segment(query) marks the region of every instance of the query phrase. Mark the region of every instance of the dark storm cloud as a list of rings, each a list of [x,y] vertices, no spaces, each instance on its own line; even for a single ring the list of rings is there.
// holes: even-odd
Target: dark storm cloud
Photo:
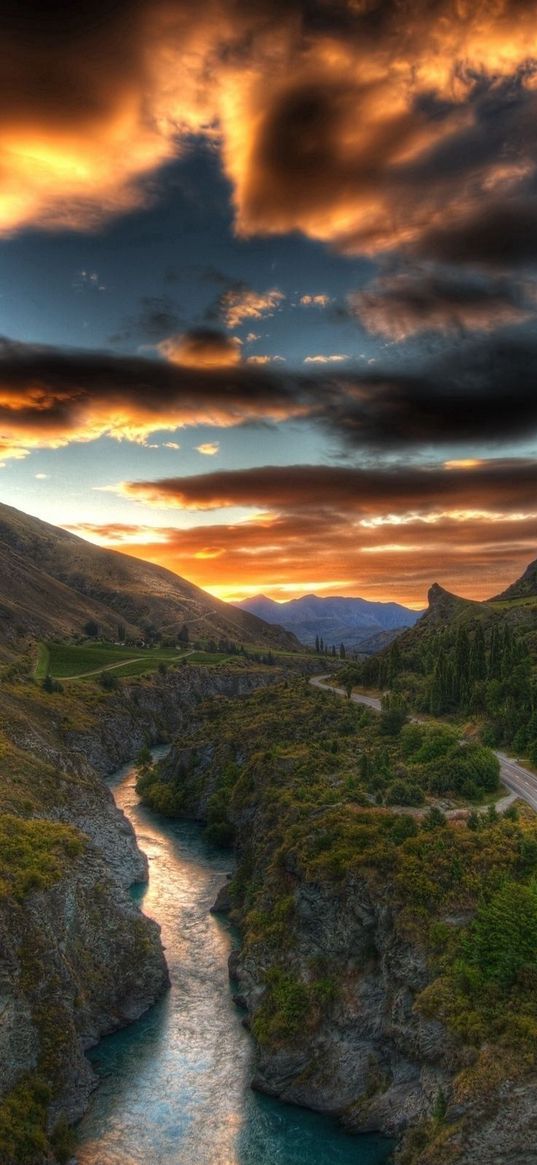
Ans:
[[[368,371],[359,376],[341,377],[327,394],[320,409],[320,418],[337,436],[356,448],[373,448],[380,451],[433,445],[499,443],[530,438],[537,430],[537,337],[520,334],[446,349],[441,356],[418,365],[415,371]]]
[[[537,261],[537,192],[529,190],[523,195],[506,196],[502,199],[495,199],[484,205],[474,207],[471,212],[456,223],[445,227],[439,226],[426,231],[417,248],[419,253],[436,259],[501,269],[533,267]]]
[[[367,367],[364,371],[311,374],[272,372],[258,366],[240,363],[240,345],[232,337],[210,329],[197,329],[169,338],[159,346],[167,361],[51,349],[5,341],[0,349],[0,438],[35,444],[87,439],[107,433],[137,439],[148,432],[185,424],[212,423],[224,427],[249,421],[300,419],[320,426],[350,449],[381,452],[526,440],[537,432],[537,338],[520,331],[447,349],[437,358],[424,360],[407,369]]]
[[[141,441],[147,434],[161,428],[171,429],[186,424],[238,425],[248,421],[285,419],[300,412],[300,389],[262,369],[252,369],[246,366],[203,367],[198,353],[197,368],[172,362],[173,350],[168,361],[44,348],[5,340],[0,343],[0,439],[19,447],[61,445],[73,440],[90,440],[104,434]],[[230,342],[227,337],[219,337],[220,353],[227,352]],[[189,338],[177,337],[171,344],[187,344]],[[208,339],[206,333],[202,339],[207,348]]]
[[[395,466],[381,469],[315,465],[265,466],[239,470],[223,470],[201,475],[121,483],[120,493],[156,505],[175,505],[181,508],[207,510],[238,506],[261,508],[268,511],[294,513],[308,511],[316,517],[324,512],[350,514],[365,518],[388,512],[425,514],[433,512],[465,509],[510,512],[526,509],[534,514],[537,507],[537,461],[505,459],[467,465],[451,463],[453,468],[438,466]]]
[[[515,284],[504,279],[488,280],[462,277],[458,273],[418,269],[396,272],[376,279],[361,291],[351,294],[348,299],[349,309],[370,332],[399,341],[426,331],[438,331],[444,333],[465,331],[492,331],[504,325],[523,321],[535,314],[537,306],[537,284]]]

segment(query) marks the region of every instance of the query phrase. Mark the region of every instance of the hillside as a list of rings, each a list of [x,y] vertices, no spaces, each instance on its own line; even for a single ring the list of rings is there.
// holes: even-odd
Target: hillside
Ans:
[[[396,1165],[529,1165],[534,1162],[537,1010],[535,1003],[537,823],[534,813],[459,812],[450,820],[434,806],[409,813],[401,808],[401,769],[411,772],[418,791],[446,796],[445,773],[456,779],[460,797],[480,792],[467,784],[469,771],[489,768],[488,750],[459,740],[456,730],[411,724],[390,736],[370,710],[299,684],[253,693],[242,701],[220,700],[199,708],[166,760],[141,774],[137,788],[147,804],[171,815],[206,821],[208,838],[235,845],[238,866],[233,882],[224,884],[213,910],[230,913],[240,932],[240,946],[229,961],[238,1000],[246,1010],[255,1048],[254,1088],[285,1100],[339,1116],[353,1132],[380,1130],[396,1137]],[[356,1161],[370,1160],[357,1143]]]
[[[94,619],[105,638],[116,639],[118,623],[124,624],[127,638],[142,638],[152,629],[162,635],[175,636],[186,623],[191,638],[229,639],[239,643],[294,650],[298,645],[294,637],[246,612],[215,599],[193,584],[164,568],[112,551],[101,549],[72,534],[5,505],[0,505],[0,648],[4,656],[28,635],[44,638],[61,637],[82,634],[84,625]]]
[[[511,747],[535,764],[537,760],[537,562],[532,562],[519,580],[496,598],[479,603],[450,593],[436,583],[430,588],[428,609],[414,627],[406,631],[387,649],[356,667],[348,678],[383,690],[391,689],[399,693],[412,708],[437,715],[452,714],[475,718],[480,723],[486,743]]]
[[[421,614],[394,602],[384,603],[370,601],[357,597],[321,597],[311,594],[279,604],[262,594],[235,604],[240,609],[252,613],[272,624],[278,624],[294,634],[305,645],[314,646],[317,638],[322,638],[326,646],[343,644],[347,650],[378,651],[377,634],[383,632],[396,632],[403,628],[412,627]],[[371,639],[373,646],[368,645]]]

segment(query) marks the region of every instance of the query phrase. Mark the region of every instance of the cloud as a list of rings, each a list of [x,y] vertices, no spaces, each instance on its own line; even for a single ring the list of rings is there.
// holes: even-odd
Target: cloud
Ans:
[[[285,357],[279,355],[257,354],[246,357],[246,362],[249,364],[266,365],[272,363],[285,363],[286,361]]]
[[[170,342],[168,360],[60,350],[4,340],[0,345],[0,455],[21,458],[30,448],[55,447],[77,440],[89,441],[105,435],[140,442],[160,430],[203,424],[226,428],[256,421],[303,420],[338,441],[340,448],[387,454],[394,451],[455,447],[454,453],[443,452],[443,458],[457,456],[457,445],[481,448],[485,445],[529,440],[537,431],[537,338],[523,329],[447,346],[438,356],[417,356],[401,369],[388,360],[347,370],[327,356],[310,362],[311,370],[289,373],[285,367],[237,362],[237,350],[231,337],[205,329]]]
[[[196,451],[203,455],[212,457],[219,453],[220,447],[219,442],[207,442],[196,446]]]
[[[503,589],[535,555],[537,536],[537,462],[492,461],[476,468],[451,469],[398,467],[389,475],[373,471],[311,466],[277,467],[210,474],[158,483],[137,483],[129,495],[139,501],[169,502],[190,508],[226,505],[255,507],[251,520],[231,523],[221,516],[211,524],[195,525],[185,529],[157,526],[152,540],[149,526],[143,526],[138,538],[136,526],[81,525],[76,531],[105,545],[113,545],[165,565],[225,598],[262,590],[281,598],[306,592],[314,579],[316,589],[336,594],[341,588],[334,578],[334,561],[345,593],[361,594],[373,599],[395,598],[423,605],[428,587],[435,578],[449,588],[480,599]]]
[[[323,354],[309,355],[304,358],[304,364],[319,364],[340,363],[351,359],[347,354],[333,353],[331,354]]]
[[[315,307],[322,308],[327,306],[330,302],[330,297],[326,294],[304,294],[298,299],[301,306]]]
[[[458,273],[429,270],[410,270],[379,277],[363,290],[351,294],[348,298],[349,309],[369,332],[399,341],[426,331],[455,332],[469,330],[489,332],[506,325],[520,323],[535,315],[536,307],[535,288],[498,279],[487,281],[462,277]]]
[[[380,451],[438,446],[471,444],[475,446],[527,439],[537,430],[537,400],[535,392],[537,369],[537,345],[533,335],[520,331],[446,347],[440,355],[418,359],[401,369],[379,364],[340,378],[327,387],[317,420],[352,447]]]
[[[536,167],[535,12],[530,0],[478,0],[470,6],[454,0],[416,0],[410,5],[387,0],[370,3],[263,0],[208,0],[203,7],[191,0],[116,0],[81,0],[71,14],[59,6],[25,6],[25,19],[11,4],[3,22],[4,65],[0,85],[0,231],[9,232],[22,227],[92,229],[106,218],[151,203],[159,194],[157,171],[197,135],[217,149],[230,186],[236,228],[240,235],[300,231],[349,253],[373,254],[395,248],[444,259],[500,265],[532,262],[537,252]]]
[[[285,299],[284,293],[275,288],[264,292],[257,292],[242,284],[229,288],[221,294],[218,300],[217,314],[223,319],[227,327],[232,329],[241,325],[245,320],[258,319],[273,315]]]
[[[199,328],[162,340],[157,349],[172,363],[191,368],[206,369],[237,365],[241,359],[240,343],[235,337],[231,338],[214,329]]]
[[[3,340],[0,348],[0,457],[23,458],[29,449],[43,447],[55,448],[73,441],[90,441],[103,436],[143,442],[148,435],[162,429],[172,430],[187,425],[203,424],[230,427],[257,420],[276,421],[303,414],[306,404],[300,399],[303,389],[268,370],[231,364],[212,367],[189,367],[168,361],[73,350],[64,350]]]
[[[439,465],[409,466],[400,465],[366,469],[343,466],[296,465],[292,466],[264,466],[241,470],[218,470],[208,474],[150,480],[124,482],[115,488],[121,496],[143,501],[147,504],[190,510],[207,510],[244,506],[273,513],[307,511],[313,515],[329,510],[365,519],[391,515],[445,513],[456,510],[537,513],[537,461],[530,459],[495,459],[447,469]]]

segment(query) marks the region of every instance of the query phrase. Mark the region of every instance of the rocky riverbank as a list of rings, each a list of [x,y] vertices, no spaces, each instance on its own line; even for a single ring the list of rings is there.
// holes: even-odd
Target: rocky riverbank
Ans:
[[[82,1114],[95,1079],[83,1052],[105,1034],[137,1018],[166,988],[168,977],[157,925],[142,915],[129,896],[128,887],[147,878],[147,866],[129,822],[117,808],[103,777],[137,754],[140,749],[182,731],[200,701],[210,695],[239,695],[276,679],[270,671],[255,668],[239,673],[187,667],[177,672],[132,681],[107,694],[93,685],[77,685],[52,695],[26,682],[3,688],[2,782],[0,792],[0,825],[6,824],[6,837],[16,831],[16,844],[4,845],[0,873],[0,1154],[4,1165],[62,1160],[68,1155],[69,1137],[66,1126]]]

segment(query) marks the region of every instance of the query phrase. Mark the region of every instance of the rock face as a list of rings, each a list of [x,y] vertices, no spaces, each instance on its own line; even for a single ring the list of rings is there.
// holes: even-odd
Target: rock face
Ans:
[[[457,1053],[441,1024],[426,1019],[413,1009],[415,997],[429,981],[425,958],[419,947],[398,934],[389,906],[373,897],[366,883],[352,880],[342,889],[305,884],[298,887],[289,946],[289,971],[306,982],[313,962],[331,969],[336,981],[335,997],[323,1006],[315,1029],[274,1050],[258,1047],[254,1086],[267,1093],[320,1111],[340,1114],[348,1127],[356,1131],[378,1130],[396,1135],[430,1111],[438,1095],[449,1091],[450,1065]],[[266,964],[264,953],[255,947],[255,954],[243,950],[233,968],[252,1021],[263,999]]]
[[[24,902],[0,913],[0,988],[1,1008],[0,1031],[0,1093],[5,1094],[26,1074],[36,1069],[55,1086],[49,1115],[52,1126],[61,1115],[71,1122],[82,1115],[95,1077],[83,1052],[105,1034],[136,1019],[157,999],[169,982],[157,924],[143,916],[107,870],[102,854],[91,846],[58,883],[46,891],[32,894]]]

